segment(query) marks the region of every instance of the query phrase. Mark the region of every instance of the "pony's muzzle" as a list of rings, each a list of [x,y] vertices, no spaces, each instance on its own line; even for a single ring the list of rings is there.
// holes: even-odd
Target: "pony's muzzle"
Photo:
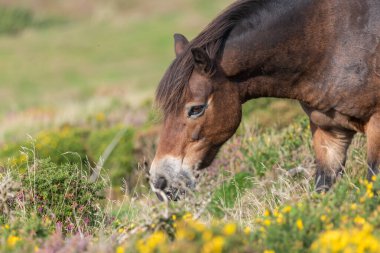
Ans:
[[[165,200],[165,198],[169,200],[177,200],[181,199],[186,192],[195,188],[195,179],[192,174],[190,169],[186,169],[186,167],[181,163],[181,159],[176,159],[172,157],[167,157],[169,158],[153,161],[151,166],[150,175],[151,175],[150,180],[152,189],[156,194],[161,201]]]

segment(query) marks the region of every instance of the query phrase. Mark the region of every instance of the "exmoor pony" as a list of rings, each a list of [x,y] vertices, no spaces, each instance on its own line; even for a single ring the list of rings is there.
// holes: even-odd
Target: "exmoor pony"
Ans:
[[[327,191],[343,171],[347,150],[356,132],[366,133],[368,154],[368,179],[379,172],[380,158],[380,0],[240,0],[234,3],[212,21],[199,35],[189,42],[183,35],[175,34],[175,58],[159,84],[156,95],[156,103],[163,112],[164,120],[156,153],[150,169],[151,186],[165,193],[168,199],[175,200],[183,193],[179,185],[192,189],[196,183],[195,171],[204,169],[211,164],[221,146],[234,134],[241,121],[242,104],[251,99],[266,97],[297,99],[310,119],[317,169],[315,179],[317,191]]]

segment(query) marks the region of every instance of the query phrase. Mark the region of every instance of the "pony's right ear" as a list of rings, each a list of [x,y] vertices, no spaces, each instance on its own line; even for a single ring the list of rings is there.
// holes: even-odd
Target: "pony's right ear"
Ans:
[[[193,58],[194,64],[195,69],[196,69],[201,73],[207,75],[212,75],[214,72],[214,66],[213,62],[209,56],[204,49],[200,48],[192,48],[191,50]]]
[[[174,34],[175,48],[175,53],[177,57],[183,52],[185,48],[189,43],[189,42],[185,36],[181,34],[176,34],[178,33]]]

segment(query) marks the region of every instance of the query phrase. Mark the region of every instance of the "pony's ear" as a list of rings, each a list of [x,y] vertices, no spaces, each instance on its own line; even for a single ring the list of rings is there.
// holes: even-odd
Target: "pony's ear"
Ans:
[[[213,72],[214,65],[208,54],[207,55],[206,51],[201,48],[192,48],[191,51],[192,52],[195,69],[199,71],[200,73],[208,75],[211,75]]]
[[[181,34],[174,34],[175,48],[175,53],[177,57],[183,52],[185,48],[188,44],[189,42],[185,36]]]

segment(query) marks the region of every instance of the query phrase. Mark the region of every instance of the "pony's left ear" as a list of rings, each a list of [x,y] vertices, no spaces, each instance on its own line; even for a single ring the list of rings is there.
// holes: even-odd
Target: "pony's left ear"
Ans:
[[[213,62],[210,58],[206,51],[201,48],[192,48],[191,51],[192,52],[195,69],[199,71],[199,72],[203,74],[210,75],[214,72],[214,66]]]
[[[189,43],[189,42],[185,36],[181,34],[175,33],[177,34],[174,34],[175,49],[175,53],[177,57],[183,52],[185,48]]]

